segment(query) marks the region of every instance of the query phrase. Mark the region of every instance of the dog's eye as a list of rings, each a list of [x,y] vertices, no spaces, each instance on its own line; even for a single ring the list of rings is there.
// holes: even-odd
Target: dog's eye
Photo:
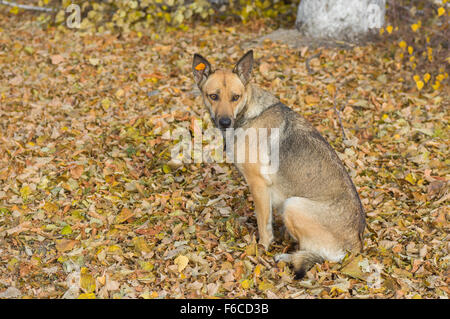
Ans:
[[[209,95],[210,99],[215,101],[218,100],[218,95],[216,94],[211,94]]]
[[[233,95],[232,98],[233,103],[234,102],[238,100],[239,100],[240,96],[241,95]]]

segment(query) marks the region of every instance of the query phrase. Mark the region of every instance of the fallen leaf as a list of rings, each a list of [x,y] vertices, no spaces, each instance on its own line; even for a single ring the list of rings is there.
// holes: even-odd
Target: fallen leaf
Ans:
[[[52,64],[56,65],[61,63],[66,59],[62,56],[60,55],[53,55],[52,54],[51,59]]]
[[[69,251],[73,249],[77,242],[76,240],[62,239],[56,241],[56,249],[60,252],[64,252]]]
[[[81,165],[76,165],[71,168],[70,171],[72,178],[77,179],[79,179],[83,173],[84,171],[84,167]]]
[[[131,210],[127,208],[123,208],[120,213],[116,216],[115,220],[115,224],[120,224],[126,221],[130,218],[134,216],[134,214]]]
[[[185,268],[188,265],[189,261],[188,257],[181,255],[179,255],[176,259],[175,257],[174,264],[177,265],[178,265],[178,272],[182,272]]]

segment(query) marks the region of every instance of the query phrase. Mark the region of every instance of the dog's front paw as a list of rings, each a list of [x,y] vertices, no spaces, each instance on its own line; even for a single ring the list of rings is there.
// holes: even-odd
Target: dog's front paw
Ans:
[[[264,247],[266,251],[267,251],[269,247],[273,240],[273,236],[269,236],[271,237],[261,238],[260,237],[259,244],[260,244]]]

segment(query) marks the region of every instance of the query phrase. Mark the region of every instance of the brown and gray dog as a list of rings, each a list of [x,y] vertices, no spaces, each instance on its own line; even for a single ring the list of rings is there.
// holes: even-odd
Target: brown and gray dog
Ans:
[[[249,83],[253,64],[253,52],[249,51],[239,61],[232,70],[212,70],[211,64],[200,55],[194,54],[193,71],[195,80],[202,94],[204,102],[207,107],[216,126],[223,131],[231,128],[235,129],[264,128],[273,134],[277,128],[279,166],[276,172],[268,172],[263,169],[264,165],[259,159],[255,162],[245,161],[235,164],[244,177],[250,188],[254,201],[260,243],[267,249],[273,240],[272,223],[272,207],[281,213],[287,230],[299,242],[299,250],[291,254],[276,255],[275,260],[283,260],[293,264],[297,278],[303,277],[308,269],[316,263],[328,260],[337,262],[341,261],[348,251],[361,251],[363,247],[363,233],[365,226],[365,217],[363,208],[354,185],[342,163],[333,149],[314,127],[301,116],[283,104],[272,94],[254,85]],[[251,152],[246,138],[235,144],[235,150],[244,149],[247,157]]]

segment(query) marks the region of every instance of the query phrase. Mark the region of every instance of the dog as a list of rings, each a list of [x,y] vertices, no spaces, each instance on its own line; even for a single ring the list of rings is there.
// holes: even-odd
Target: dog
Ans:
[[[280,213],[287,231],[299,243],[299,249],[293,253],[275,255],[275,261],[284,261],[292,264],[297,278],[302,278],[312,266],[325,260],[340,262],[349,251],[363,251],[363,234],[365,227],[365,213],[354,184],[333,148],[307,120],[285,105],[271,93],[251,83],[251,75],[254,62],[252,49],[244,55],[231,70],[222,69],[214,70],[209,62],[199,54],[194,55],[192,68],[195,81],[200,90],[205,105],[209,111],[213,122],[223,132],[233,129],[241,132],[235,134],[235,139],[246,130],[265,128],[278,144],[278,170],[269,173],[260,158],[253,162],[245,161],[235,164],[249,186],[254,202],[260,243],[267,250],[273,239],[272,214],[273,209]],[[234,145],[236,152],[245,149],[246,160],[253,151],[249,150],[250,144],[245,138]]]

